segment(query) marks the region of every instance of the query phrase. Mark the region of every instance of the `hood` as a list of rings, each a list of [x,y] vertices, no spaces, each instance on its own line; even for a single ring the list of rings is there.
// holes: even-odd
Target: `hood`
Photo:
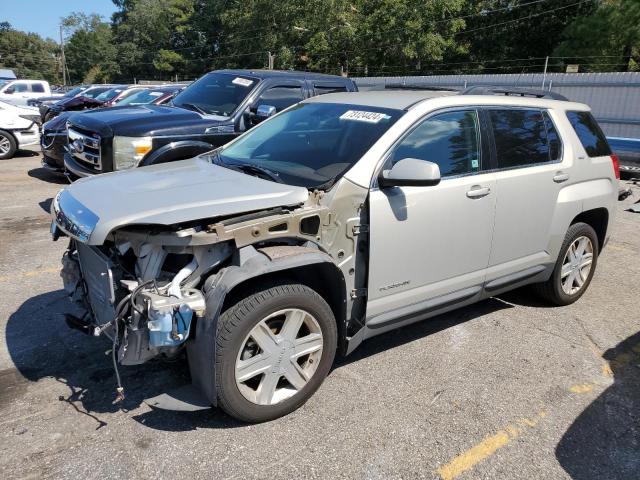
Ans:
[[[177,107],[152,105],[123,106],[117,106],[106,109],[101,109],[83,113],[73,119],[72,123],[77,126],[92,131],[99,132],[103,137],[108,135],[137,136],[181,135],[185,134],[204,133],[205,129],[218,124],[227,123],[230,119],[223,117],[203,116],[193,111]]]
[[[204,157],[187,160],[161,164],[125,171],[98,175],[79,180],[60,192],[53,203],[52,213],[62,228],[68,232],[82,231],[83,235],[74,235],[79,238],[88,237],[88,244],[102,245],[108,234],[115,229],[128,225],[141,224],[167,225],[209,218],[233,215],[283,206],[294,206],[304,203],[309,196],[306,188],[276,183],[212,164]]]
[[[51,108],[58,111],[62,111],[75,109],[76,110],[84,108],[94,108],[99,106],[103,104],[104,102],[85,96],[79,95],[79,96],[68,98],[63,98],[58,101],[51,106]]]
[[[66,123],[69,118],[73,112],[62,112],[57,116],[47,122],[43,123],[43,131],[52,132],[62,132],[66,131]]]

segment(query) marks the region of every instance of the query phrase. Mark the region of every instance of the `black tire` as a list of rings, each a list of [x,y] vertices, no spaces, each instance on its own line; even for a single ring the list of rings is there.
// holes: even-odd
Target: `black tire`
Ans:
[[[315,291],[304,285],[292,283],[280,283],[250,294],[225,310],[221,315],[218,324],[216,340],[216,363],[215,367],[218,404],[228,415],[245,422],[257,423],[276,419],[292,412],[304,404],[319,387],[329,372],[334,360],[337,344],[337,329],[335,319],[331,309],[324,299]],[[239,351],[250,331],[263,319],[269,315],[285,308],[299,308],[305,310],[315,317],[320,327],[323,338],[322,354],[316,370],[303,388],[291,397],[273,405],[259,405],[250,401],[240,392],[235,379],[235,366]]]
[[[9,150],[4,153],[0,152],[0,160],[8,159],[12,158],[15,154],[17,150],[17,142],[12,134],[4,130],[0,130],[0,142],[8,141],[9,145]]]
[[[596,270],[599,251],[599,247],[597,234],[590,225],[583,223],[575,223],[568,229],[551,277],[545,282],[533,285],[534,291],[543,299],[555,305],[564,306],[574,303],[584,294],[588,287]],[[567,294],[562,287],[561,275],[562,265],[567,251],[574,241],[583,236],[588,237],[593,246],[593,257],[590,271],[585,282],[577,292],[573,294]]]
[[[51,111],[47,111],[45,115],[44,116],[43,123],[45,123],[49,121],[58,116],[59,115],[55,112]]]

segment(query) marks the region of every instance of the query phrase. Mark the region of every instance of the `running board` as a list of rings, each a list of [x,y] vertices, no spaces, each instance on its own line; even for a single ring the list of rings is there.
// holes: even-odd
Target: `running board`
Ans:
[[[200,392],[198,388],[191,384],[187,384],[173,390],[145,400],[143,402],[151,407],[166,410],[192,412],[214,408],[204,395]]]

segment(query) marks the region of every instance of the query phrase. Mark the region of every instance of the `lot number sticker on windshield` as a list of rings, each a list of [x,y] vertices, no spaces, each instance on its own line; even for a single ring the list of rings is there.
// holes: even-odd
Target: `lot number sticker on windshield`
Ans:
[[[373,112],[353,110],[349,110],[341,115],[339,119],[346,120],[357,121],[376,124],[383,120],[390,118],[390,116],[382,113],[377,112]]]
[[[232,83],[246,87],[249,87],[254,82],[251,80],[245,79],[240,77],[236,77],[232,82]]]

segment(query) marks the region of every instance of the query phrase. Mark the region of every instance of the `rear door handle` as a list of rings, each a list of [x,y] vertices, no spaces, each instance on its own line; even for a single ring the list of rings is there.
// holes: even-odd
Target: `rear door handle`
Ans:
[[[557,183],[561,183],[567,181],[569,178],[569,174],[561,172],[559,172],[553,177],[553,181]]]
[[[482,187],[478,185],[474,185],[466,194],[468,198],[470,198],[474,199],[483,197],[489,194],[490,192],[490,188],[488,187]]]

